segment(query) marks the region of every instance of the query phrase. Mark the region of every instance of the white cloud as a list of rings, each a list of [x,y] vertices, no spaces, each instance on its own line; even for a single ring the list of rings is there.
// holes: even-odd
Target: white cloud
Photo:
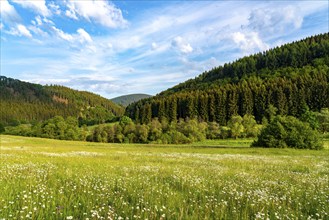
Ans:
[[[54,25],[56,24],[52,21],[46,18],[44,18],[42,19],[44,23],[52,25]]]
[[[46,37],[50,36],[49,35],[49,34],[38,27],[36,26],[31,26],[33,25],[29,26],[29,30],[30,30],[35,34],[39,36]]]
[[[33,11],[37,14],[39,14],[43,16],[47,16],[51,15],[51,13],[49,9],[48,9],[46,5],[46,1],[44,0],[33,0],[35,1],[29,0],[24,0],[26,1],[18,0],[11,0],[15,3],[20,5],[25,8],[29,9]]]
[[[195,76],[220,64],[238,59],[244,55],[267,49],[279,41],[283,43],[297,39],[310,33],[315,34],[323,30],[308,20],[319,11],[324,11],[324,2],[320,6],[316,3],[307,1],[295,2],[296,8],[288,8],[289,2],[260,2],[248,1],[239,2],[238,8],[235,1],[214,1],[206,2],[202,1],[182,2],[170,1],[158,7],[143,8],[143,12],[129,11],[134,19],[127,28],[113,31],[97,27],[121,27],[127,24],[118,8],[107,1],[74,1],[65,0],[63,1],[54,1],[62,10],[60,19],[55,19],[56,13],[47,0],[47,5],[54,17],[46,17],[54,21],[45,20],[41,14],[35,18],[32,26],[23,23],[33,36],[42,35],[43,31],[53,37],[45,37],[40,45],[35,41],[25,41],[23,45],[13,43],[9,48],[16,55],[15,64],[5,64],[7,72],[25,73],[25,79],[31,79],[31,74],[36,79],[44,79],[44,83],[48,83],[54,80],[60,80],[57,84],[63,84],[77,89],[93,91],[111,98],[115,94],[121,94],[138,92],[155,93]],[[8,24],[3,19],[3,30],[15,25]],[[322,15],[317,15],[320,24],[326,23],[319,18],[328,18]],[[102,9],[103,5],[114,8],[114,12],[108,9]],[[119,14],[117,19],[113,18],[115,13]],[[305,31],[306,24],[311,32]],[[295,14],[300,11],[297,7],[301,7],[301,14]],[[279,7],[283,12],[276,12]],[[129,5],[128,10],[134,8]],[[83,2],[87,4],[80,7]],[[262,15],[261,10],[266,11]],[[92,26],[85,22],[91,22]],[[43,73],[47,68],[47,74]]]
[[[79,33],[80,41],[81,43],[86,42],[91,43],[93,41],[91,37],[84,29],[81,28],[77,30],[78,35]]]
[[[54,32],[58,38],[59,37],[61,39],[68,41],[73,41],[74,39],[75,38],[71,35],[67,33],[66,33],[59,29],[53,26],[51,27]]]
[[[193,49],[190,44],[183,40],[183,38],[179,36],[176,37],[172,40],[171,45],[175,48],[176,48],[182,53],[187,54],[192,52],[193,50]]]
[[[254,32],[246,33],[236,32],[232,34],[233,41],[238,45],[238,47],[246,54],[250,54],[256,52],[257,50],[259,51],[263,51],[269,49],[269,46],[260,39],[258,33]]]
[[[1,6],[0,9],[1,17],[3,20],[10,21],[17,21],[19,18],[19,16],[14,7],[6,0],[1,0],[0,5]]]
[[[157,43],[153,42],[152,41],[152,45],[151,43],[152,50],[156,50],[158,47]]]
[[[25,26],[21,24],[17,24],[15,28],[11,28],[10,31],[6,32],[8,33],[15,36],[24,36],[30,38],[32,38],[32,34],[30,32]]]
[[[66,10],[65,14],[66,16],[75,20],[78,20],[78,18],[74,12],[69,10]]]
[[[250,12],[249,22],[248,27],[255,31],[263,32],[268,34],[290,32],[300,28],[303,22],[303,15],[298,7],[288,6],[284,7],[280,7],[272,9],[270,8],[259,8]]]
[[[43,22],[42,21],[41,17],[39,16],[38,15],[35,19],[37,25],[42,25]]]
[[[123,18],[121,10],[114,5],[106,1],[94,0],[78,1],[74,1],[70,0],[67,4],[68,9],[65,14],[69,17],[74,19],[78,19],[78,15],[89,21],[94,21],[104,26],[112,28],[123,27],[127,25],[127,21]]]
[[[0,23],[0,30],[2,30],[4,26],[3,23]]]
[[[17,24],[17,29],[21,35],[28,37],[30,37],[31,39],[32,36],[29,30],[23,25],[19,24],[18,26]]]
[[[34,20],[31,21],[32,25],[31,25],[28,27],[29,29],[30,30],[38,36],[47,37],[49,37],[49,33],[47,31],[51,30],[56,33],[58,32],[52,28],[55,24],[52,21],[46,18],[41,18],[41,16],[39,15],[37,15]]]
[[[57,15],[60,15],[61,14],[61,10],[60,7],[53,2],[50,2],[48,5],[48,6],[53,13]]]
[[[75,34],[72,34],[66,33],[62,30],[53,26],[51,26],[51,28],[53,32],[58,38],[69,42],[73,45],[77,43],[82,43],[80,44],[87,43],[92,43],[93,41],[90,35],[84,29],[80,28],[79,28]],[[88,51],[95,51],[95,48],[91,46],[85,48],[88,49],[90,50]]]
[[[78,20],[78,18],[75,11],[76,11],[75,8],[74,4],[73,3],[69,3],[67,4],[68,10],[65,11],[65,15],[70,18],[76,20]]]
[[[129,34],[123,34],[120,36],[118,36],[111,38],[108,39],[110,44],[113,45],[113,49],[117,52],[122,52],[126,50],[133,49],[135,49],[144,45],[139,36],[135,35],[132,36],[133,33]]]

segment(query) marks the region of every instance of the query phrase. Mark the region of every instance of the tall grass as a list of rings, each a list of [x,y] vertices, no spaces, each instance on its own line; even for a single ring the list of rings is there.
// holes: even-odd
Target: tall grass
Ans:
[[[266,149],[238,148],[235,140],[233,144],[218,143],[221,147],[215,148],[213,143],[207,143],[213,147],[190,145],[181,146],[100,144],[81,142],[58,141],[54,140],[8,136],[1,136],[0,161],[0,219],[268,219],[329,219],[329,150],[317,151],[285,149]]]

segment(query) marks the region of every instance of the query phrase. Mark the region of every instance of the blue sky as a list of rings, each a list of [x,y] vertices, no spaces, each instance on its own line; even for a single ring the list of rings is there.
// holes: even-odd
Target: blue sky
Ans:
[[[40,0],[31,1],[15,0],[0,0],[1,18],[1,75],[35,83],[64,85],[75,89],[90,91],[109,98],[132,93],[145,93],[153,95],[186,80],[194,77],[209,69],[251,54],[313,35],[328,32],[329,28],[328,1],[150,1],[135,1],[67,0],[56,1]]]

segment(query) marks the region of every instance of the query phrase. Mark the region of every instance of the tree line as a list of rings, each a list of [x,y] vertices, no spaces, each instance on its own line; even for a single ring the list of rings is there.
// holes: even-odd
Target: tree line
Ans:
[[[0,123],[0,133],[24,136],[48,138],[64,140],[76,140],[96,142],[117,143],[156,143],[171,144],[190,143],[207,139],[220,139],[246,137],[256,137],[260,130],[261,125],[257,124],[253,116],[249,115],[243,117],[236,115],[230,120],[227,126],[221,126],[215,122],[201,122],[196,119],[181,119],[175,122],[169,122],[166,120],[160,120],[156,118],[152,119],[148,124],[135,123],[133,120],[126,116],[121,117],[120,121],[114,123],[97,125],[91,130],[85,125],[79,126],[78,119],[70,116],[66,118],[60,116],[56,116],[43,122],[38,122],[34,124],[22,124],[15,126],[7,126],[5,129]]]
[[[285,69],[285,73],[289,72],[288,77],[277,77],[262,79],[258,77],[252,77],[242,80],[236,84],[227,84],[215,89],[215,88],[204,90],[185,91],[177,92],[167,96],[159,96],[141,101],[131,105],[126,108],[126,115],[140,123],[145,124],[149,123],[153,117],[164,118],[171,122],[183,118],[192,118],[196,117],[203,121],[217,122],[221,125],[226,125],[229,119],[234,115],[243,115],[248,114],[253,115],[258,123],[260,123],[265,114],[266,109],[271,105],[275,106],[278,110],[278,114],[300,117],[306,107],[313,111],[319,111],[323,108],[329,107],[329,68],[326,64],[317,68],[309,66],[297,69],[295,68]]]
[[[243,117],[236,115],[230,120],[227,126],[221,126],[215,122],[201,122],[196,119],[181,119],[175,122],[169,122],[165,119],[161,120],[154,118],[147,124],[136,123],[127,116],[123,116],[118,122],[98,125],[91,129],[85,125],[79,126],[78,119],[70,116],[66,118],[60,116],[56,116],[45,121],[32,124],[21,124],[14,126],[10,126],[4,127],[0,122],[0,133],[23,136],[49,138],[64,140],[76,140],[96,142],[119,143],[158,143],[169,144],[190,143],[207,139],[220,139],[246,137],[256,137],[262,126],[257,124],[253,116],[249,115]]]
[[[80,126],[77,118],[71,117],[64,118],[61,116],[56,116],[43,122],[39,122],[32,124],[22,124],[15,126],[10,126],[4,127],[0,122],[0,133],[24,136],[50,138],[64,140],[76,140],[96,142],[115,143],[150,143],[173,144],[183,144],[210,139],[243,138],[254,138],[260,134],[260,141],[254,143],[259,146],[267,142],[267,146],[276,147],[285,146],[283,142],[279,145],[275,145],[279,140],[278,136],[286,138],[288,144],[297,143],[305,139],[305,143],[316,143],[318,146],[318,140],[314,134],[318,131],[322,133],[329,132],[329,109],[323,109],[319,112],[312,112],[306,107],[299,120],[292,116],[287,117],[277,116],[279,110],[275,107],[271,105],[266,109],[262,123],[257,123],[253,115],[247,114],[243,116],[235,115],[230,118],[225,126],[221,125],[216,122],[209,122],[201,121],[196,118],[188,118],[170,122],[164,118],[161,120],[154,118],[147,124],[136,123],[127,116],[122,116],[118,122],[98,125],[91,127],[84,125]],[[283,130],[268,131],[267,125],[275,129],[281,126],[281,124],[286,125],[287,129]],[[273,126],[272,123],[276,117],[280,117]],[[299,133],[304,134],[310,133],[309,135],[299,136],[295,134]],[[263,141],[268,139],[272,135],[271,141]],[[270,132],[264,134],[264,130]],[[300,145],[302,148],[307,145]],[[297,128],[292,129],[293,125]]]
[[[3,133],[7,134],[23,136],[47,138],[65,140],[85,140],[88,133],[86,125],[79,127],[78,119],[71,116],[65,118],[60,116],[56,116],[42,122],[38,122],[31,124],[20,124],[16,126],[7,126]]]

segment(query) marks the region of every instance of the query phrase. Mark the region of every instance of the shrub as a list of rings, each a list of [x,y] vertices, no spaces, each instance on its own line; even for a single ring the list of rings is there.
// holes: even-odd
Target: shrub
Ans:
[[[236,139],[237,138],[242,136],[245,130],[245,129],[242,123],[243,122],[243,118],[242,117],[238,115],[234,115],[228,122],[228,127],[230,128],[231,132],[231,137]]]
[[[231,131],[229,127],[225,126],[222,126],[220,129],[220,137],[223,139],[227,139],[229,136]]]
[[[307,149],[321,149],[324,147],[320,141],[319,133],[311,128],[309,124],[301,121],[294,117],[290,116],[282,117],[284,116],[276,116],[261,132],[258,137],[258,140],[254,141],[251,146],[254,147],[277,148],[283,148],[290,147],[288,148]]]

